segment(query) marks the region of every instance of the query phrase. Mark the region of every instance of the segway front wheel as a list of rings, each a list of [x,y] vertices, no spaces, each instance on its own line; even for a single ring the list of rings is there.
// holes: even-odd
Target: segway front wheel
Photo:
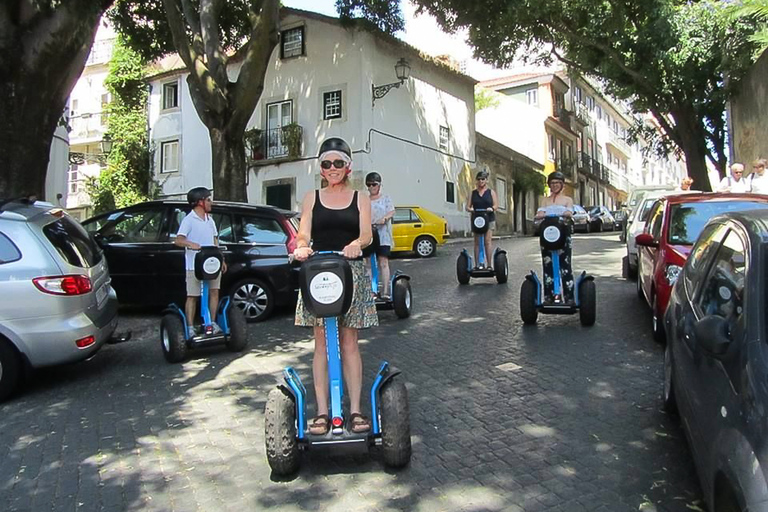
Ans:
[[[394,310],[398,318],[406,318],[410,316],[412,304],[412,295],[410,281],[404,278],[400,278],[395,281],[392,295]]]
[[[298,471],[300,464],[300,455],[296,430],[296,410],[293,398],[284,388],[278,387],[270,391],[265,410],[265,430],[266,450],[269,466],[276,475],[289,475]]]
[[[529,279],[525,279],[522,285],[520,295],[520,307],[521,317],[525,325],[531,325],[536,324],[538,315],[538,310],[536,305],[537,289],[536,283]]]
[[[457,259],[457,265],[456,269],[457,273],[457,279],[459,283],[463,285],[468,284],[470,280],[469,269],[469,261],[468,257],[466,253],[462,252]]]
[[[583,326],[590,326],[594,325],[596,318],[596,289],[594,281],[590,280],[586,280],[581,283],[579,287],[579,311],[580,321]]]
[[[409,409],[407,389],[403,383],[395,380],[389,380],[381,389],[381,400],[380,411],[382,439],[382,455],[385,465],[395,468],[403,467],[409,463],[411,456],[411,443]]]
[[[507,258],[506,253],[501,252],[497,252],[494,256],[494,266],[495,276],[498,284],[503,284],[507,282],[508,278],[508,262]]]
[[[239,352],[245,349],[248,343],[246,321],[244,314],[240,309],[230,305],[227,311],[227,321],[229,328],[229,332],[226,344],[227,350],[234,352]]]
[[[181,362],[186,358],[187,350],[184,327],[182,320],[177,314],[167,314],[163,316],[161,323],[161,337],[163,354],[167,362],[172,363],[177,363]]]

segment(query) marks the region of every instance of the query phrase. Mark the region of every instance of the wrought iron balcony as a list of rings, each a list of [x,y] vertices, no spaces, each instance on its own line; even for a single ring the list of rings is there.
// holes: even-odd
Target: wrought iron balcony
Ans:
[[[301,157],[302,151],[303,129],[300,125],[293,123],[281,127],[267,130],[263,133],[264,147],[264,151],[263,155],[268,159],[286,158],[288,159]]]

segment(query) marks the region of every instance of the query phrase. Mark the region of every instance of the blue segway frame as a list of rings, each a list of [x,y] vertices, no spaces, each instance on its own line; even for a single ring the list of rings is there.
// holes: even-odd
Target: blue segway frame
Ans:
[[[371,284],[372,291],[375,297],[375,302],[377,309],[384,309],[389,310],[394,309],[394,296],[391,292],[389,300],[382,299],[378,296],[379,278],[378,259],[375,252],[370,255],[371,273]],[[395,288],[395,284],[398,280],[403,279],[410,281],[411,277],[400,270],[396,270],[390,277],[390,290],[393,292]]]
[[[219,305],[217,313],[217,323],[222,330],[220,335],[199,336],[190,332],[185,313],[176,303],[171,303],[163,310],[162,315],[170,313],[178,315],[181,319],[184,330],[184,336],[186,341],[189,346],[196,346],[206,341],[215,343],[225,341],[226,336],[230,335],[230,328],[227,316],[228,310],[231,306],[230,296],[226,296],[219,301]],[[202,281],[201,286],[200,308],[204,327],[211,325],[211,320],[209,303],[210,285],[208,281]]]
[[[327,435],[314,436],[309,433],[307,423],[307,391],[294,367],[286,367],[283,372],[283,388],[293,395],[296,408],[297,428],[297,438],[307,449],[311,446],[320,447],[328,447],[356,441],[365,441],[366,447],[381,441],[381,426],[379,422],[379,391],[384,384],[401,372],[390,366],[388,362],[382,361],[370,390],[372,418],[371,431],[357,434],[331,427]],[[340,340],[337,317],[323,318],[328,365],[330,408],[329,409],[331,419],[336,417],[343,418],[343,399],[344,393],[343,368],[339,346]],[[332,251],[315,253],[318,254],[340,254]]]

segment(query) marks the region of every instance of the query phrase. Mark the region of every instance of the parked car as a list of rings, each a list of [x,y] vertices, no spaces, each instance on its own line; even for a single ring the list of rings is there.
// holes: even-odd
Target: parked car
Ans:
[[[422,258],[434,256],[439,245],[443,245],[449,236],[446,220],[435,213],[418,206],[396,206],[393,221],[393,232],[394,246],[391,252],[399,252],[412,251]]]
[[[634,208],[630,213],[627,224],[626,244],[627,258],[627,277],[633,279],[637,277],[637,247],[635,241],[636,236],[640,234],[644,231],[652,207],[658,198],[670,193],[669,190],[659,189],[657,190],[644,191],[642,200],[636,204]]]
[[[603,206],[588,206],[584,208],[588,213],[590,217],[590,230],[599,232],[607,230],[614,230],[614,219],[607,207]]]
[[[676,193],[675,191],[675,187],[670,185],[645,185],[647,186],[634,187],[630,193],[627,200],[626,205],[631,212],[635,210],[646,198],[652,197],[657,198],[664,195]]]
[[[623,232],[624,226],[626,219],[626,212],[623,210],[615,210],[610,212],[614,220],[613,229],[617,231]]]
[[[588,233],[590,229],[590,224],[589,222],[590,218],[588,213],[582,206],[578,205],[574,205],[574,211],[572,216],[573,226],[573,232],[579,232]]]
[[[269,206],[260,206],[231,202],[214,202],[211,214],[216,223],[228,270],[222,276],[221,285],[222,293],[230,295],[234,305],[243,311],[247,320],[252,322],[264,320],[270,316],[275,306],[288,304],[296,299],[298,291],[298,269],[290,264],[288,255],[294,251],[298,226],[296,213]],[[173,302],[181,303],[185,295],[184,249],[175,245],[173,240],[183,217],[191,210],[187,202],[167,200],[147,202],[117,210],[86,220],[83,225],[103,248],[112,273],[112,283],[122,304],[166,305]]]
[[[0,401],[6,399],[16,388],[25,367],[37,368],[87,359],[97,352],[115,331],[117,324],[117,298],[110,284],[110,274],[102,252],[79,223],[57,206],[14,201],[0,202]]]
[[[711,511],[740,511],[765,510],[768,503],[768,386],[768,336],[765,323],[765,312],[768,307],[766,280],[768,269],[768,210],[754,210],[747,212],[732,213],[712,219],[702,231],[674,286],[664,318],[668,338],[664,360],[664,407],[671,413],[678,412],[688,440],[707,507]]]
[[[665,337],[663,320],[672,287],[694,244],[704,226],[713,216],[727,212],[760,208],[768,208],[768,197],[754,194],[703,193],[671,195],[658,199],[652,208],[645,232],[635,237],[638,248],[638,268],[637,291],[639,297],[647,302],[652,308],[652,326],[654,337],[657,341],[664,341]]]

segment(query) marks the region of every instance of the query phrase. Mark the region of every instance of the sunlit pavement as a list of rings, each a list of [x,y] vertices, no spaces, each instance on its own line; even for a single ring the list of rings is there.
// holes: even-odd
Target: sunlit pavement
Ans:
[[[576,235],[574,271],[586,269],[596,276],[599,318],[593,328],[580,327],[578,316],[540,316],[538,326],[524,328],[519,317],[519,292],[524,273],[541,267],[536,238],[510,238],[498,242],[509,251],[510,279],[505,286],[484,278],[460,287],[455,279],[455,259],[463,243],[444,246],[429,260],[398,258],[392,265],[413,275],[414,316],[399,321],[392,312],[380,312],[381,327],[360,333],[368,387],[380,360],[386,359],[402,370],[409,389],[414,452],[410,466],[398,472],[385,470],[378,455],[346,457],[305,456],[300,473],[290,480],[273,479],[265,458],[263,412],[267,394],[286,365],[295,366],[311,390],[311,332],[295,327],[289,310],[264,323],[249,325],[250,347],[242,354],[233,354],[217,349],[206,350],[182,365],[166,365],[159,346],[159,314],[123,310],[122,325],[134,330],[134,342],[105,348],[92,361],[35,373],[26,389],[0,409],[0,511],[148,511],[355,510],[580,511],[689,511],[703,506],[685,438],[675,421],[661,412],[662,348],[651,340],[649,313],[636,297],[634,283],[621,278],[622,247],[616,234]]]

